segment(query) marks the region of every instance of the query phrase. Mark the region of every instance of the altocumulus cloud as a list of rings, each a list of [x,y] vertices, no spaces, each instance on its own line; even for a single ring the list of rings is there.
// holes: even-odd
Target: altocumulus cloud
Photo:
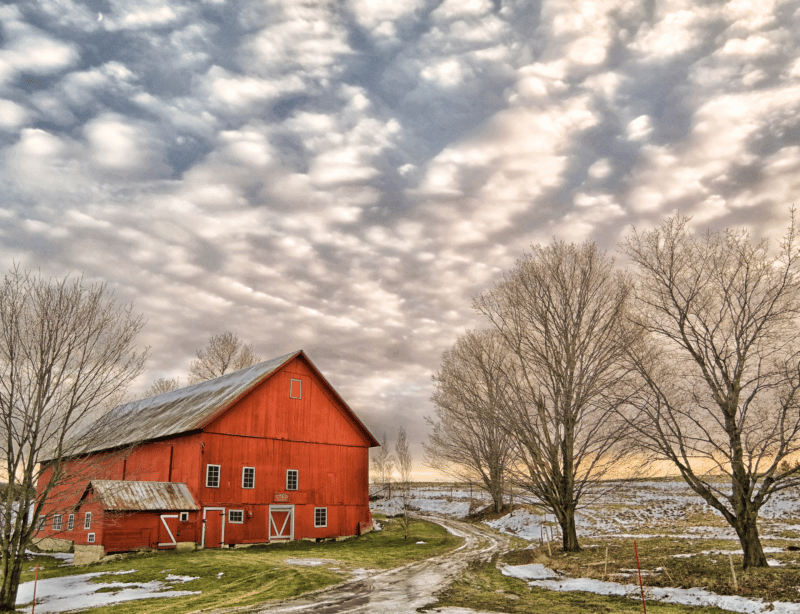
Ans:
[[[0,246],[3,261],[57,276],[71,272],[107,282],[121,301],[133,300],[149,321],[141,342],[153,347],[142,389],[159,376],[184,376],[194,351],[212,334],[231,329],[266,357],[304,347],[376,434],[404,423],[415,445],[426,436],[422,417],[430,412],[430,376],[457,333],[480,323],[470,309],[470,297],[489,287],[532,242],[593,239],[610,251],[632,225],[648,226],[676,210],[693,216],[697,227],[746,226],[756,237],[779,235],[800,183],[800,8],[795,0],[682,1],[588,0],[399,0],[384,6],[365,0],[337,2],[30,0],[0,7]]]

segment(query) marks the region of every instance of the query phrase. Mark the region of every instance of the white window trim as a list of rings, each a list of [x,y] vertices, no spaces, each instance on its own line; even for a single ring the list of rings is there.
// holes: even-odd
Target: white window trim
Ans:
[[[91,512],[86,512],[84,518],[84,529],[87,530],[91,528],[92,514]]]
[[[179,521],[182,522],[188,522],[189,520],[189,512],[180,512],[180,516]]]
[[[286,474],[286,490],[298,491],[299,487],[299,471],[292,469],[287,469]],[[293,472],[295,477],[294,483],[294,488],[290,488],[290,482],[289,477],[291,472]]]
[[[314,507],[314,528],[323,528],[327,527],[327,522],[328,518],[327,509],[326,507]],[[325,522],[324,524],[317,524],[318,520],[317,511],[319,510],[324,510],[324,514]]]
[[[244,510],[228,509],[228,523],[233,524],[244,524]],[[241,520],[233,520],[233,513],[241,514]]]
[[[295,399],[302,399],[302,380],[293,378],[290,381],[290,398]],[[294,394],[294,387],[295,381],[298,385],[298,393],[296,397]]]
[[[95,534],[96,533],[92,532],[87,535],[87,543],[95,543]]]
[[[58,531],[62,530],[63,526],[63,515],[58,514],[53,516],[52,527],[54,531]]]
[[[256,472],[255,467],[243,467],[242,472],[242,489],[255,489],[255,476]],[[246,470],[252,469],[252,486],[245,486],[245,480]]]
[[[221,465],[207,464],[206,477],[206,487],[211,488],[219,488],[221,481]],[[217,469],[216,485],[209,484],[210,478],[211,468],[213,467]]]
[[[72,513],[68,515],[67,528],[67,530],[70,531],[74,529],[74,525],[75,515],[76,514]]]

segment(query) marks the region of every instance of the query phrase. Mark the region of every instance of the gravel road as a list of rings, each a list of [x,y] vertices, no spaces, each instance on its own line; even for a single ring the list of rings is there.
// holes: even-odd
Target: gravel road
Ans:
[[[442,555],[387,571],[368,571],[342,584],[289,600],[274,602],[248,611],[262,613],[298,613],[312,612],[319,614],[359,613],[400,614],[413,614],[420,608],[435,601],[434,593],[448,584],[471,561],[476,559],[489,560],[493,554],[510,549],[510,539],[488,528],[445,518],[421,515],[416,517],[441,525],[454,535],[465,538],[465,542],[460,548]],[[443,608],[432,610],[444,614],[468,614],[475,611],[459,608]]]

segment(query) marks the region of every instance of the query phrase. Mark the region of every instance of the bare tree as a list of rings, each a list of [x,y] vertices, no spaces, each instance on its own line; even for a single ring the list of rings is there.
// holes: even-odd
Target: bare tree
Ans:
[[[433,428],[428,444],[423,444],[428,465],[462,480],[479,482],[492,497],[494,511],[502,511],[506,476],[513,452],[513,440],[508,430],[502,426],[503,405],[508,399],[506,376],[509,368],[509,353],[497,331],[470,331],[458,338],[452,349],[443,354],[441,370],[433,376],[435,390],[431,400],[435,404],[438,421],[426,420]]]
[[[255,355],[251,345],[246,345],[231,331],[211,337],[205,349],[196,351],[197,360],[191,363],[189,371],[189,383],[194,384],[221,376],[226,373],[238,370],[256,364],[261,361],[261,357]]]
[[[412,458],[408,444],[406,433],[402,425],[398,430],[397,440],[395,445],[395,449],[397,456],[397,465],[399,476],[399,484],[403,510],[401,521],[404,533],[404,539],[408,539],[410,520],[409,514],[410,510]]]
[[[86,427],[96,419],[96,413],[117,397],[141,371],[145,355],[133,352],[134,338],[143,325],[141,317],[134,317],[130,306],[118,307],[104,285],[85,285],[82,279],[49,281],[23,272],[17,267],[6,275],[0,288],[0,457],[9,485],[3,492],[0,513],[1,562],[0,611],[14,611],[25,549],[31,542],[36,529],[34,519],[38,518],[49,495],[68,477],[63,466],[64,459],[81,451],[94,439],[98,429]]]
[[[175,390],[180,389],[180,378],[167,378],[161,377],[154,381],[150,387],[145,392],[142,398],[147,398]]]
[[[376,481],[382,485],[384,489],[388,491],[390,497],[390,486],[394,469],[395,458],[391,453],[388,437],[385,431],[383,433],[380,447],[373,456],[372,462],[372,466]]]
[[[634,423],[644,446],[675,465],[688,485],[727,520],[736,532],[744,553],[743,568],[768,566],[759,538],[757,523],[760,508],[778,491],[799,484],[798,467],[782,461],[800,450],[800,330],[798,323],[800,304],[799,251],[793,210],[791,224],[777,254],[770,254],[766,240],[755,245],[745,231],[710,232],[699,238],[688,231],[689,218],[678,216],[667,219],[655,230],[632,233],[621,247],[638,267],[638,308],[631,319],[647,337],[631,347],[631,359],[646,387],[633,401],[640,414]],[[726,476],[727,488],[712,477]]]
[[[627,454],[627,448],[619,444],[626,431],[615,410],[617,403],[613,391],[625,374],[622,364],[626,342],[624,315],[632,283],[590,242],[579,245],[558,242],[546,247],[534,246],[493,289],[476,298],[473,306],[493,324],[512,359],[508,361],[506,380],[508,399],[501,422],[515,441],[516,456],[511,473],[514,483],[536,497],[555,515],[561,527],[564,551],[579,551],[574,514],[589,485],[593,485]]]

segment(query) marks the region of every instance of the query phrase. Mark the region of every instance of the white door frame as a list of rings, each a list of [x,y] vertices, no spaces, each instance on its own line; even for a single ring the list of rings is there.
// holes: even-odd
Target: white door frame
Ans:
[[[177,544],[176,537],[172,533],[166,521],[166,519],[170,518],[179,519],[179,515],[174,515],[162,514],[160,517],[161,521],[164,526],[171,541],[164,543],[158,543],[157,546],[176,546]]]
[[[273,505],[269,505],[268,522],[268,537],[269,541],[273,541],[273,537],[282,540],[286,538],[283,534],[286,527],[286,523],[289,522],[289,533],[288,540],[290,541],[294,540],[294,505]],[[273,511],[281,512],[285,511],[288,512],[287,517],[279,531],[273,520]],[[273,526],[277,532],[273,535]]]
[[[221,517],[222,521],[221,532],[221,540],[220,547],[225,546],[225,520],[226,520],[224,507],[204,507],[203,510],[203,525],[201,543],[201,547],[205,548],[206,526],[206,513],[209,511],[222,511]]]

